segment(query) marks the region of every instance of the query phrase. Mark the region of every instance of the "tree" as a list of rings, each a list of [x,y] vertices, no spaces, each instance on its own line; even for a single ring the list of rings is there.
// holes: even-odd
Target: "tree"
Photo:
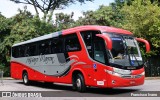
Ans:
[[[85,1],[94,1],[92,0],[9,0],[15,2],[15,3],[19,3],[28,4],[34,6],[34,8],[38,17],[39,17],[39,15],[38,8],[42,13],[43,11],[44,16],[43,17],[45,21],[46,19],[48,14],[48,22],[51,21],[51,20],[54,10],[59,9],[63,9],[71,4],[78,2],[83,3],[85,3]]]
[[[5,17],[3,15],[2,16],[0,12],[0,42],[3,41],[4,38],[3,37],[8,34],[9,34],[10,30],[10,25],[9,27],[11,20],[10,19]]]
[[[5,44],[1,43],[6,39],[4,38],[10,34],[10,22],[11,20],[7,18],[0,14],[0,24],[1,22],[0,27],[0,47],[1,47]],[[2,53],[0,53],[0,70],[3,70],[5,73],[6,76],[6,71],[8,73],[9,68],[5,68],[6,60],[4,60],[4,54]],[[1,52],[1,48],[0,50]]]
[[[116,9],[111,6],[112,5],[108,6],[104,6],[102,5],[95,11],[91,11],[83,12],[83,16],[85,17],[80,17],[79,20],[76,21],[76,24],[79,25],[103,25],[108,26],[121,27],[121,26],[123,22],[122,19],[123,21],[123,16],[121,15],[120,10],[118,7]]]
[[[96,24],[96,20],[94,16],[94,12],[92,11],[86,11],[88,12],[83,12],[83,16],[85,17],[79,17],[79,18],[76,22],[76,26],[85,25],[92,25]]]
[[[71,14],[57,13],[56,15],[56,19],[54,25],[54,27],[56,30],[57,31],[64,29],[70,28],[74,26],[75,22],[73,18],[74,13],[72,12]]]
[[[114,6],[118,7],[117,6],[121,8],[125,5],[123,4],[131,5],[133,3],[131,2],[135,0],[115,0],[115,2],[111,3],[112,7]]]
[[[126,5],[122,8],[122,11],[125,17],[123,28],[129,30],[134,33],[137,37],[140,37],[146,39],[150,42],[152,48],[152,52],[150,53],[157,55],[160,53],[159,51],[160,47],[160,19],[160,7],[158,7],[158,4],[154,3],[153,4],[149,1],[151,0],[135,0],[130,6]]]
[[[9,69],[7,71],[9,70],[11,50],[11,46],[16,43],[20,42],[40,36],[55,31],[52,24],[51,23],[47,23],[43,21],[42,21],[36,17],[31,14],[27,9],[21,10],[19,8],[19,13],[13,17],[9,19],[6,19],[5,17],[2,17],[2,19],[0,15],[0,23],[1,22],[5,21],[3,25],[1,24],[4,28],[0,28],[4,30],[7,28],[8,30],[8,27],[10,31],[4,31],[3,30],[3,34],[0,34],[0,67],[2,66],[6,66],[4,67]],[[10,23],[6,25],[6,21],[7,23],[8,21],[9,20]]]

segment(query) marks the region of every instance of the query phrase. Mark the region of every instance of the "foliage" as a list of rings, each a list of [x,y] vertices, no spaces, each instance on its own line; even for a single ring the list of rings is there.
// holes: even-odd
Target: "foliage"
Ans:
[[[42,12],[43,12],[44,15],[43,18],[45,22],[48,15],[48,21],[46,22],[50,22],[53,14],[54,10],[59,9],[63,9],[71,4],[78,2],[83,3],[85,3],[85,1],[94,1],[92,0],[38,0],[40,1],[36,0],[9,0],[15,2],[15,3],[19,3],[28,4],[34,6],[34,8],[38,17],[39,17],[39,13],[38,9]]]
[[[56,15],[56,19],[54,25],[54,27],[56,30],[57,31],[64,29],[70,28],[74,26],[75,24],[74,25],[75,22],[73,18],[74,13],[72,12],[71,14],[57,13]]]
[[[4,16],[0,14],[0,24],[1,22],[0,27],[0,38],[1,36],[0,41],[1,43],[4,39],[4,38],[7,34],[8,32],[9,34],[10,29],[9,25],[11,20],[9,19],[4,17]]]
[[[80,17],[78,21],[75,23],[78,25],[98,25],[113,26],[120,27],[122,23],[122,20],[123,16],[121,16],[121,14],[119,12],[120,9],[118,7],[114,9],[113,8],[112,6],[105,6],[101,5],[98,10],[94,11],[91,11],[83,12],[83,16],[85,17]]]
[[[2,43],[5,39],[5,37],[9,35],[10,29],[10,25],[9,27],[10,23],[11,20],[7,18],[6,18],[2,15],[0,13],[0,24],[1,22],[0,27],[0,48],[3,47],[4,48]],[[4,67],[4,65],[6,62],[4,59],[4,53],[3,55],[1,48],[0,51],[1,52],[0,55],[0,69]]]
[[[118,7],[122,8],[125,4],[130,5],[133,3],[131,2],[135,0],[114,0],[116,1],[110,4],[114,7]]]
[[[5,64],[0,63],[0,75],[1,73],[0,77],[0,79],[3,71],[3,77],[9,76],[10,74],[10,68],[9,67],[5,67]]]
[[[2,15],[0,13],[0,24],[1,22],[0,27],[0,32],[2,35],[2,32],[6,31],[8,28],[9,20]]]
[[[6,28],[8,27],[10,31],[5,31],[5,33],[2,33],[3,37],[0,37],[1,42],[0,43],[0,64],[5,65],[3,66],[9,67],[10,58],[11,52],[10,54],[11,48],[11,46],[15,43],[21,42],[32,38],[46,34],[47,34],[54,31],[53,25],[51,23],[47,23],[34,16],[29,12],[28,13],[27,9],[23,9],[25,10],[19,10],[19,13],[13,17],[9,19],[10,24],[8,24],[4,27]],[[7,34],[5,35],[4,36],[3,34]]]
[[[158,54],[159,51],[158,50],[160,46],[160,14],[160,7],[155,3],[152,4],[150,1],[151,0],[135,0],[130,6],[126,5],[122,8],[122,11],[125,17],[123,28],[129,30],[134,33],[137,37],[140,37],[146,39],[150,42],[152,49],[151,55],[152,54]]]

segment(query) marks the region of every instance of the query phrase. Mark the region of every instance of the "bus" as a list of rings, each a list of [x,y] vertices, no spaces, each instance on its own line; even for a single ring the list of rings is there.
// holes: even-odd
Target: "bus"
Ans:
[[[80,26],[60,31],[52,33],[19,43],[13,45],[11,52],[11,77],[17,79],[22,79],[25,85],[29,84],[29,82],[34,81],[39,81],[49,83],[59,83],[72,84],[73,89],[83,93],[86,89],[86,87],[92,87],[107,88],[122,87],[135,86],[144,84],[145,72],[144,65],[144,61],[141,54],[140,49],[138,45],[138,41],[144,44],[146,48],[146,52],[150,52],[150,46],[148,41],[144,39],[134,37],[132,33],[126,30],[121,29],[107,26],[85,25],[87,26]]]

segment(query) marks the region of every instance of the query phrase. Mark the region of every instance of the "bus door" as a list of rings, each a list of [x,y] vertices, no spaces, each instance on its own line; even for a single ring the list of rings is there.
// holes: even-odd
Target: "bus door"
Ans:
[[[83,38],[84,42],[86,46],[86,48],[88,52],[88,56],[89,56],[88,58],[90,59],[91,63],[90,63],[92,67],[92,76],[94,77],[94,81],[97,82],[94,84],[99,85],[104,85],[104,79],[106,79],[105,75],[107,74],[103,73],[104,71],[104,66],[105,68],[107,64],[108,66],[108,60],[106,50],[105,42],[103,38],[99,36],[95,36],[98,35],[103,35],[98,33],[101,33],[98,31],[83,31],[85,32],[81,32],[81,34]]]

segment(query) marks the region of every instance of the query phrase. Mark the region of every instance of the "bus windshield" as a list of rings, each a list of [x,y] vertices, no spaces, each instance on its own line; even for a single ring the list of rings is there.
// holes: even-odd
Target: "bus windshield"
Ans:
[[[106,34],[111,38],[112,42],[112,48],[111,50],[107,50],[108,54],[107,52],[109,58],[109,62],[111,66],[114,66],[119,68],[122,67],[127,67],[127,69],[137,69],[137,67],[139,67],[143,65],[142,57],[140,51],[139,47],[137,42],[132,35],[128,35],[112,33],[103,33]]]

